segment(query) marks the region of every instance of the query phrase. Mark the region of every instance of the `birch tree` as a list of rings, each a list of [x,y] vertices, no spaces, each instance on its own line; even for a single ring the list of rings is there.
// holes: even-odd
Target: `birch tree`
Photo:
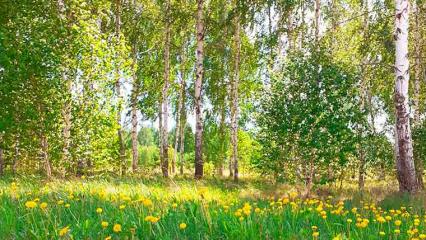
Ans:
[[[203,63],[204,59],[204,30],[203,10],[204,0],[197,0],[197,6],[196,29],[196,39],[197,43],[196,52],[196,69],[195,92],[194,96],[195,100],[196,129],[195,132],[195,178],[200,180],[203,176],[203,161],[202,150],[203,132],[202,91],[202,84],[204,71],[204,67]]]
[[[401,192],[416,192],[417,188],[417,183],[416,174],[413,157],[413,152],[409,114],[409,107],[408,103],[409,99],[408,93],[409,79],[408,39],[409,29],[409,18],[410,4],[409,0],[395,0],[395,31],[394,35],[395,47],[395,84],[394,99],[396,118],[396,138],[395,140],[397,148],[396,161],[397,176],[399,184],[399,188]]]

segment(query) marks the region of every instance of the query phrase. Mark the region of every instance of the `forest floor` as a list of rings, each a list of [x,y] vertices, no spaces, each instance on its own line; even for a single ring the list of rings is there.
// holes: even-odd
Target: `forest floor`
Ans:
[[[243,179],[237,184],[228,179],[217,179],[211,178],[196,182],[189,178],[178,178],[166,180],[159,178],[117,178],[105,177],[45,181],[38,177],[7,178],[0,181],[0,239],[426,239],[426,231],[425,198],[423,194],[412,197],[397,194],[395,181],[369,181],[363,194],[357,192],[355,183],[347,183],[318,187],[314,192],[312,198],[306,199],[301,197],[301,188],[284,184],[272,184],[256,178],[250,179]]]

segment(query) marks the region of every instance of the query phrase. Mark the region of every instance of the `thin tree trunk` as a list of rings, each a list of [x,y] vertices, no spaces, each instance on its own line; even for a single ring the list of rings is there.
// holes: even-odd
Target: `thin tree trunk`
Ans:
[[[159,114],[158,118],[159,120],[159,128],[158,133],[159,135],[158,140],[159,150],[160,162],[160,166],[161,170],[162,170],[164,158],[163,145],[162,139],[163,131],[163,111],[162,96],[160,96],[159,107]]]
[[[72,118],[71,114],[71,106],[72,102],[71,98],[72,82],[71,78],[67,77],[66,66],[62,71],[62,79],[65,84],[66,98],[63,107],[62,111],[63,123],[63,141],[62,156],[61,171],[62,177],[65,177],[66,171],[66,166],[70,164],[70,152],[71,132],[71,128],[72,124],[71,119]],[[70,27],[70,24],[65,14],[65,5],[63,0],[59,0],[57,1],[59,13],[61,20],[67,21],[67,27]],[[65,41],[66,44],[69,41]]]
[[[14,155],[12,167],[12,173],[15,175],[17,173],[17,169],[19,164],[19,157],[20,153],[19,144],[19,135],[18,133],[15,140],[14,149]]]
[[[238,87],[239,81],[240,47],[241,43],[240,36],[240,19],[238,13],[235,19],[235,26],[236,26],[234,38],[235,43],[234,76],[231,86],[232,105],[231,106],[231,136],[232,152],[231,156],[234,166],[234,181],[238,181],[239,174],[238,163],[238,115],[239,111],[238,104]]]
[[[180,129],[180,116],[179,118],[180,110],[181,99],[179,97],[178,103],[178,107],[176,113],[176,117],[175,136],[174,152],[173,156],[171,170],[172,174],[175,174],[177,157],[178,157],[178,149]]]
[[[234,176],[233,170],[232,157],[230,157],[228,161],[228,165],[229,175],[230,178],[233,178]]]
[[[182,53],[181,70],[181,76],[180,99],[180,110],[179,108],[180,114],[180,121],[179,119],[180,125],[179,123],[180,132],[179,137],[180,135],[179,154],[180,170],[180,174],[183,175],[184,171],[184,154],[185,146],[184,142],[185,138],[186,116],[185,101],[186,103],[186,71],[185,67],[186,61],[186,49],[184,44]]]
[[[225,96],[221,107],[220,118],[219,132],[220,140],[220,152],[218,158],[219,156],[219,163],[218,172],[219,176],[223,176],[223,166],[225,162],[226,149],[225,148],[225,126],[225,105],[226,107],[225,100]],[[222,79],[222,87],[224,87],[224,79]]]
[[[196,73],[195,92],[194,96],[195,100],[196,126],[195,141],[195,178],[200,180],[203,176],[203,167],[202,144],[203,127],[202,118],[202,84],[204,69],[203,70],[204,52],[204,31],[203,12],[203,8],[204,0],[197,0],[197,7],[196,30],[197,45],[196,56]]]
[[[319,32],[320,16],[320,10],[321,4],[320,0],[315,0],[315,31],[315,40],[318,45],[319,37]]]
[[[360,109],[361,112],[365,112],[366,108],[366,85],[367,87],[366,80],[366,68],[368,64],[368,56],[364,52],[361,67],[361,71],[362,77],[361,75],[360,92],[360,102],[361,100]],[[358,187],[360,191],[364,191],[365,183],[366,164],[365,153],[364,143],[362,140],[359,146],[359,158],[360,162],[359,166]],[[364,11],[363,20],[363,38],[364,42],[368,42],[368,29],[369,25],[368,16],[368,0],[363,1],[363,13]],[[362,125],[358,131],[359,138],[364,139],[364,129]]]
[[[132,170],[134,173],[137,172],[138,168],[139,153],[138,152],[138,142],[137,137],[138,133],[137,129],[138,125],[137,112],[137,102],[139,91],[139,83],[138,78],[135,71],[135,67],[133,67],[133,83],[131,101],[131,116],[132,128],[131,132],[132,148]],[[136,44],[133,44],[132,51],[133,49],[133,66],[135,66],[137,60],[136,57]]]
[[[415,62],[414,71],[415,75],[414,84],[414,125],[420,124],[420,109],[419,105],[420,97],[420,80],[422,72],[421,61],[421,51],[422,39],[420,31],[420,24],[419,20],[420,14],[420,10],[421,8],[417,5],[416,1],[413,1],[413,5],[415,16],[414,42],[414,52]],[[417,181],[419,189],[424,189],[423,178],[423,164],[421,159],[414,157],[415,166],[417,178]]]
[[[395,6],[396,10],[395,15],[395,36],[394,34],[396,55],[395,62],[395,94],[394,98],[396,113],[396,130],[397,136],[396,140],[398,145],[397,174],[401,192],[417,192],[417,185],[416,172],[413,157],[413,151],[410,124],[409,115],[409,109],[408,102],[409,98],[408,94],[409,78],[409,71],[408,48],[409,4],[409,0],[395,0]]]
[[[4,142],[3,144],[3,139],[1,135],[0,136],[0,175],[1,177],[4,173],[4,161],[3,146]]]
[[[41,146],[41,157],[44,164],[45,172],[48,179],[49,179],[52,177],[51,164],[49,159],[48,150],[48,142],[47,137],[43,131],[40,136]]]
[[[119,69],[118,69],[116,65],[116,79],[115,88],[117,96],[118,107],[117,114],[116,119],[117,117],[117,122],[119,127],[117,131],[118,138],[119,144],[119,160],[121,168],[121,174],[125,176],[127,166],[126,165],[126,161],[125,157],[126,157],[124,141],[123,136],[121,113],[122,111],[122,104],[123,98],[122,100],[121,86]],[[121,0],[116,0],[116,24],[115,29],[116,37],[118,41],[120,40],[121,14]]]
[[[164,62],[165,66],[164,71],[164,83],[162,93],[162,97],[163,127],[162,137],[163,153],[162,172],[164,177],[168,177],[169,173],[168,172],[168,117],[168,93],[169,89],[170,61],[170,18],[169,20],[170,3],[168,0],[166,3],[166,18],[165,29]]]

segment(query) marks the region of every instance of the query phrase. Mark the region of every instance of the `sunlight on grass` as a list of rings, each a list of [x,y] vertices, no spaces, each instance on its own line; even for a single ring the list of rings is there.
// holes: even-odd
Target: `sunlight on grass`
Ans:
[[[1,182],[0,211],[0,239],[20,238],[25,239],[175,239],[205,239],[205,235],[210,239],[402,239],[426,239],[426,216],[421,208],[408,205],[396,206],[401,203],[410,204],[409,198],[399,202],[394,195],[392,204],[384,200],[385,209],[374,202],[343,200],[341,196],[325,196],[318,198],[303,199],[296,190],[272,195],[261,191],[248,184],[235,188],[212,181],[195,182],[179,181],[153,181],[146,185],[142,181],[134,180],[118,182],[93,179],[58,181],[44,183],[26,180],[21,182]],[[257,191],[258,195],[251,198],[246,193]]]

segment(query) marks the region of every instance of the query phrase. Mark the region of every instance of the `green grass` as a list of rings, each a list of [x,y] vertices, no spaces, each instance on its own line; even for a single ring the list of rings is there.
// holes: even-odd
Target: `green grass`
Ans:
[[[319,232],[318,239],[408,239],[423,236],[426,231],[426,224],[421,205],[421,196],[414,199],[404,196],[391,195],[382,199],[376,203],[364,202],[358,196],[356,202],[339,193],[354,193],[350,190],[329,189],[333,197],[321,196],[317,199],[306,200],[289,195],[296,194],[295,187],[283,185],[274,185],[258,180],[242,180],[238,185],[228,180],[212,179],[196,182],[186,179],[165,180],[161,179],[113,178],[103,178],[44,181],[34,177],[29,178],[7,179],[0,182],[0,239],[104,239],[108,237],[115,239],[315,239],[312,232]],[[364,229],[356,226],[357,218],[368,219],[369,223]],[[377,220],[379,216],[389,216],[393,219],[380,224]],[[158,222],[152,223],[146,220],[147,216],[159,217]],[[26,208],[27,201],[35,201],[37,206],[33,208]],[[113,232],[113,224],[121,224],[121,232]],[[69,226],[69,231],[60,237],[60,230]],[[393,222],[398,219],[402,221],[402,225],[397,228]],[[406,232],[411,229],[418,229],[417,233],[410,235]],[[109,223],[107,228],[101,226],[102,220]],[[181,223],[185,223],[187,227],[183,229],[178,228]],[[419,218],[419,225],[415,227],[414,220]],[[47,207],[42,210],[41,203],[47,203]],[[394,234],[394,229],[400,229],[400,234]],[[98,207],[102,209],[102,213],[97,212]],[[372,199],[371,194],[364,199]],[[350,218],[353,223],[347,223]],[[385,236],[379,235],[383,231]],[[353,212],[355,206],[358,210]]]

